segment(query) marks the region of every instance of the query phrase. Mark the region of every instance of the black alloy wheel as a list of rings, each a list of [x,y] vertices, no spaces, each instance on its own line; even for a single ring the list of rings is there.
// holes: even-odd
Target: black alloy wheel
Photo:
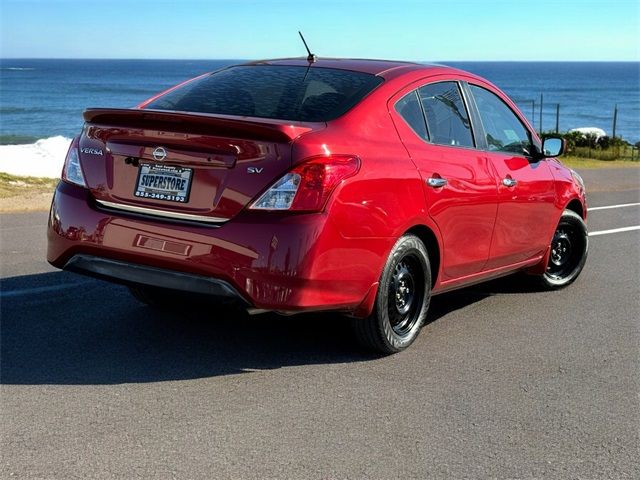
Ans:
[[[420,308],[424,298],[424,284],[425,280],[419,258],[413,253],[405,256],[396,264],[391,282],[389,283],[388,302],[388,314],[392,330],[399,336],[404,336],[411,331],[417,321],[419,320]]]
[[[381,276],[373,312],[367,319],[352,319],[352,325],[357,338],[362,345],[371,350],[385,354],[395,353],[405,349],[415,340],[425,320],[431,295],[431,273],[428,253],[422,241],[414,235],[408,234],[401,237],[392,248]]]
[[[585,264],[588,251],[588,231],[582,218],[573,211],[565,210],[555,231],[550,247],[549,259],[545,273],[540,277],[544,287],[551,289],[563,288],[573,282],[580,274]]]

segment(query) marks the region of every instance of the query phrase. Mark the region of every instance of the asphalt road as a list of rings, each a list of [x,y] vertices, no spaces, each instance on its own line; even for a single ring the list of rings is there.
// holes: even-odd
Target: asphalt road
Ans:
[[[435,297],[427,325],[409,351],[383,358],[362,353],[353,344],[341,319],[328,315],[281,318],[267,315],[247,318],[218,311],[157,314],[133,300],[124,288],[51,269],[44,260],[46,213],[0,216],[2,280],[0,351],[1,478],[304,478],[327,479],[356,478],[639,478],[640,466],[640,230],[591,236],[589,261],[577,283],[560,292],[531,292],[510,278]],[[591,207],[640,202],[640,170],[585,171]],[[640,225],[640,206],[591,211],[588,224],[592,232]]]

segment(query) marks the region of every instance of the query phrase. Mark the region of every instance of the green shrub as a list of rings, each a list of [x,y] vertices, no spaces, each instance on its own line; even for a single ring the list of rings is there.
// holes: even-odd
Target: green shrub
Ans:
[[[622,148],[625,151],[631,145],[620,137],[614,137],[605,136],[598,138],[593,134],[585,134],[574,131],[557,134],[553,132],[543,132],[541,136],[554,136],[558,135],[566,140],[568,153],[581,157],[597,158],[607,160],[612,160],[626,155],[620,153]],[[640,141],[638,145],[640,148]]]

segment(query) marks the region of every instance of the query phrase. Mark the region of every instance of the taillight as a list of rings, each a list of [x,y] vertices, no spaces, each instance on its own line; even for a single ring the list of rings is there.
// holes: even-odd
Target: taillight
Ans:
[[[86,187],[86,185],[82,171],[79,158],[79,137],[75,137],[72,141],[65,159],[65,161],[62,173],[62,179],[70,183]]]
[[[314,157],[300,164],[277,181],[249,207],[250,209],[300,211],[309,212],[322,211],[331,193],[341,181],[356,174],[360,166],[360,161],[358,157],[345,155],[332,155],[330,156]]]

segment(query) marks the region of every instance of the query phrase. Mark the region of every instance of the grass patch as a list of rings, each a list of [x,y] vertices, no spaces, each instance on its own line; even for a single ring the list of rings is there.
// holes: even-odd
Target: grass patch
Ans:
[[[27,194],[52,193],[58,183],[58,179],[31,177],[22,177],[0,172],[0,198],[8,198]]]
[[[602,168],[611,168],[640,167],[640,161],[634,160],[607,160],[592,158],[580,157],[569,155],[564,155],[558,158],[566,166],[573,168],[595,169]]]
[[[636,162],[640,161],[640,152],[637,148],[627,145],[621,146],[614,146],[604,149],[606,148],[576,147],[569,152],[571,156],[580,157],[588,159],[607,161],[619,160],[636,161]]]

